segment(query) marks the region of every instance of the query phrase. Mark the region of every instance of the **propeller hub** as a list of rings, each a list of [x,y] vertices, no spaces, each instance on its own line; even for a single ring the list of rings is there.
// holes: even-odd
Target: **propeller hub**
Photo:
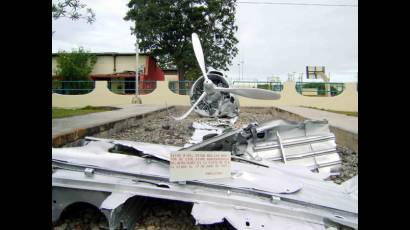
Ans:
[[[208,79],[206,79],[203,84],[204,90],[207,94],[214,94],[215,92],[214,87],[215,89],[215,87],[212,81]]]

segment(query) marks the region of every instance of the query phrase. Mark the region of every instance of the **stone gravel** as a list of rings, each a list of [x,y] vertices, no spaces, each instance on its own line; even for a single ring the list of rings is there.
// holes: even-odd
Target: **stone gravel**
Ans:
[[[149,199],[147,203],[146,202],[142,209],[141,215],[134,229],[137,230],[157,230],[161,229],[172,230],[186,230],[190,229],[201,230],[226,230],[235,229],[228,222],[224,221],[225,222],[209,225],[195,225],[195,219],[191,216],[192,204],[178,201],[174,201],[159,199]]]
[[[178,107],[169,110],[167,114],[153,115],[131,126],[131,127],[120,132],[109,136],[108,138],[123,140],[146,142],[169,145],[182,146],[189,141],[194,131],[191,124],[196,121],[214,121],[214,119],[206,118],[202,118],[193,111],[188,117],[183,120],[179,121],[174,120],[171,116],[180,116],[189,109],[186,107]],[[273,116],[268,110],[253,110],[252,112],[242,111],[234,127],[240,127],[248,124],[252,122],[256,122],[260,123],[274,119]]]
[[[53,230],[98,230],[107,229],[108,223],[105,217],[98,209],[89,207],[79,206],[74,209],[70,209],[62,213],[60,219],[53,228]]]
[[[341,146],[337,146],[337,150],[342,160],[342,166],[340,175],[333,178],[332,178],[335,183],[340,184],[344,182],[357,175],[358,173],[358,154],[348,148]]]

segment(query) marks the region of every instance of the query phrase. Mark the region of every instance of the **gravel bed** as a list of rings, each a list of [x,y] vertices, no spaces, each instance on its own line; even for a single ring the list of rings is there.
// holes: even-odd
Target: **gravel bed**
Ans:
[[[105,217],[97,208],[86,205],[78,205],[74,207],[72,206],[66,210],[61,214],[60,219],[53,228],[53,230],[98,230],[107,229],[108,223]]]
[[[340,184],[344,182],[357,175],[358,173],[358,154],[355,152],[345,147],[341,146],[337,146],[337,150],[342,160],[342,166],[340,175],[336,177],[332,178],[335,183]]]
[[[227,221],[220,223],[209,225],[195,225],[195,219],[192,217],[191,212],[193,204],[184,202],[161,199],[148,198],[141,208],[141,211],[134,230],[216,230],[235,230]],[[108,226],[105,218],[97,209],[89,208],[84,208],[82,209],[70,210],[70,212],[66,212],[59,222],[53,228],[53,230],[106,230]]]
[[[175,121],[171,116],[180,116],[189,109],[186,107],[178,107],[167,111],[169,112],[167,116],[159,115],[153,115],[146,119],[145,121],[137,123],[119,133],[114,134],[108,137],[113,139],[146,142],[169,145],[182,146],[189,141],[193,133],[192,123],[195,121],[205,121],[203,120],[215,121],[212,119],[202,118],[193,111],[186,119],[179,121]],[[235,127],[240,127],[248,124],[252,122],[256,122],[260,123],[274,119],[271,113],[264,110],[256,110],[251,112],[241,112],[239,118],[235,124]]]
[[[141,216],[136,225],[135,230],[157,230],[161,229],[174,230],[186,230],[190,229],[201,230],[231,230],[235,229],[226,221],[217,224],[207,225],[195,225],[195,219],[191,216],[192,204],[178,201],[173,201],[161,199],[149,199],[147,203],[143,206]]]

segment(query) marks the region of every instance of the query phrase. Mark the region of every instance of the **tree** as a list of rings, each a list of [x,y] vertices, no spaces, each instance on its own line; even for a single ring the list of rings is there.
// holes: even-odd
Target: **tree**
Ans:
[[[81,89],[89,89],[93,87],[91,82],[84,82],[90,80],[89,76],[92,71],[95,64],[98,58],[81,47],[77,50],[73,49],[71,53],[64,51],[58,51],[56,75],[62,77],[62,80],[65,81],[62,87],[64,89],[78,89],[76,90],[70,90],[66,93],[71,94],[82,94],[88,90],[78,90]],[[82,80],[83,82],[78,82]]]
[[[57,4],[53,3],[52,4],[52,17],[56,20],[62,17],[65,17],[70,19],[74,21],[79,19],[81,18],[86,19],[88,23],[92,24],[95,20],[95,14],[92,10],[91,8],[86,8],[86,4],[82,4],[79,0],[60,0]],[[81,12],[84,8],[86,12]]]
[[[238,49],[234,46],[239,42],[235,37],[235,33],[238,28],[235,24],[235,4],[236,0],[181,0],[177,1],[159,0],[131,0],[128,4],[129,10],[124,19],[130,21],[135,21],[135,27],[131,28],[132,34],[137,34],[139,46],[142,52],[149,52],[158,60],[158,64],[164,68],[169,68],[176,65],[182,79],[194,79],[200,76],[200,70],[193,51],[191,39],[191,35],[194,31],[199,35],[202,45],[207,66],[217,69],[228,70],[227,66],[231,64],[232,59],[237,55]]]

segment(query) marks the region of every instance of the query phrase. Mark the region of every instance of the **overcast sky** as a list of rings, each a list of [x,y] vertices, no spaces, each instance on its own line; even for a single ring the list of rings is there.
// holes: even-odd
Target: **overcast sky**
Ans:
[[[230,78],[235,80],[239,78],[239,70],[238,63],[243,60],[243,79],[266,81],[268,77],[279,76],[282,80],[286,80],[289,73],[296,72],[296,78],[309,65],[325,66],[333,82],[348,82],[357,80],[358,62],[358,7],[330,7],[312,6],[245,4],[237,4],[236,23],[239,28],[237,35],[239,52],[228,72]],[[74,22],[67,19],[53,20],[53,28],[55,32],[52,39],[52,51],[69,50],[81,46],[92,52],[134,52],[135,37],[131,35],[130,28],[133,23],[122,20],[127,10],[127,0],[81,0],[96,13],[96,21],[91,25],[82,20]],[[341,4],[357,5],[357,0],[259,0],[259,2],[282,2],[303,3]],[[258,2],[254,0],[248,0],[246,2]]]

